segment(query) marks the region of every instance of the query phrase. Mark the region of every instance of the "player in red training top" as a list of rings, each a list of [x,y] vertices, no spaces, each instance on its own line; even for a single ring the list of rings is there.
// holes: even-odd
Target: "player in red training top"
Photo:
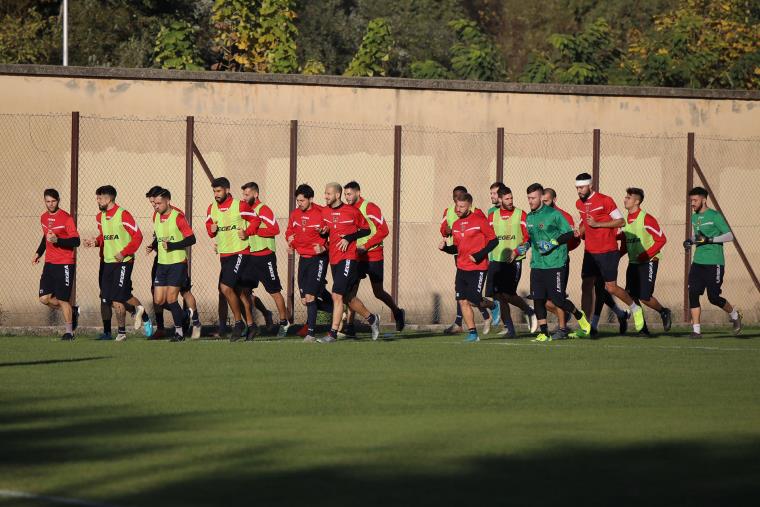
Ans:
[[[74,339],[73,331],[77,328],[79,308],[70,303],[75,276],[76,260],[75,248],[80,245],[80,238],[72,216],[65,211],[59,208],[60,197],[57,190],[51,188],[43,190],[44,200],[47,210],[41,216],[42,238],[39,246],[33,258],[33,264],[38,264],[41,256],[45,254],[45,261],[39,287],[39,301],[52,309],[60,309],[63,314],[65,325],[65,332],[61,339],[65,341],[69,341]]]
[[[576,178],[575,185],[579,198],[575,203],[580,216],[579,231],[585,242],[585,249],[581,275],[582,279],[582,307],[586,314],[591,311],[595,279],[601,278],[608,293],[616,297],[629,306],[634,318],[636,330],[642,331],[644,323],[643,310],[633,300],[627,292],[617,284],[618,265],[620,256],[617,236],[618,228],[625,226],[625,220],[611,197],[592,190],[592,177],[587,173],[581,173]],[[595,316],[592,320],[592,329],[594,322]]]
[[[396,331],[403,331],[405,324],[405,312],[396,305],[391,295],[386,292],[383,287],[384,271],[383,239],[389,235],[388,225],[378,205],[362,198],[360,184],[354,180],[344,185],[344,192],[346,203],[360,210],[370,227],[371,234],[357,241],[358,263],[358,274],[359,280],[369,277],[374,296],[381,301],[390,309],[396,323]],[[347,318],[346,335],[350,336],[355,335],[354,326],[354,318],[355,312],[349,310]]]
[[[367,320],[371,327],[372,339],[376,341],[379,336],[379,315],[370,313],[361,300],[356,297],[358,282],[357,261],[358,257],[356,241],[371,234],[369,225],[359,210],[342,202],[342,186],[337,183],[329,183],[325,189],[325,198],[326,206],[323,210],[323,225],[320,233],[329,237],[329,259],[333,280],[332,297],[334,306],[332,324],[328,335],[317,340],[321,343],[330,343],[336,341],[338,328],[342,319],[344,301],[357,313]]]

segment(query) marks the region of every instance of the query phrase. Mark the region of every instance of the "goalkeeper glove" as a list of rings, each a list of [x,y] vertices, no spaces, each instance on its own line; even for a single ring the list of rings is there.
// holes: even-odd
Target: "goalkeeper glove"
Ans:
[[[548,254],[558,246],[558,243],[555,239],[550,241],[539,241],[538,244],[539,251],[543,254]]]
[[[519,256],[525,255],[526,251],[527,253],[528,243],[524,243],[517,246],[516,251]]]
[[[698,247],[707,244],[712,243],[712,239],[707,237],[703,234],[700,231],[696,236],[694,240],[694,244]]]

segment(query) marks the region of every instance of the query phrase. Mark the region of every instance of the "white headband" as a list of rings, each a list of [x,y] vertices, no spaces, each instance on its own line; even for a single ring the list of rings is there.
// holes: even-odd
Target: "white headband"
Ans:
[[[592,181],[591,179],[587,179],[585,180],[576,180],[575,182],[575,186],[577,187],[582,186],[591,185]]]

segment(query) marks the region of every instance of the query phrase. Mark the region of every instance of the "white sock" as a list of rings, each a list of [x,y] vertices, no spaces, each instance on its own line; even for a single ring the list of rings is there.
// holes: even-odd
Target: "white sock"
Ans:
[[[701,334],[701,325],[699,324],[693,324],[693,332],[699,334]]]
[[[181,326],[175,326],[175,333],[180,336],[183,336],[183,331]]]
[[[600,315],[593,315],[592,318],[591,323],[591,327],[595,329],[599,326],[598,325],[600,319]]]
[[[630,305],[630,309],[631,313],[632,313],[636,312],[639,308],[639,307],[635,302]]]
[[[730,318],[733,320],[737,320],[738,318],[738,311],[734,308],[729,314]]]

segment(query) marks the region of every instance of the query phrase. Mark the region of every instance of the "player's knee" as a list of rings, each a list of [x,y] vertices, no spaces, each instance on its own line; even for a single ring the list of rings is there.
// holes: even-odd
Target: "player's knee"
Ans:
[[[699,300],[701,295],[700,293],[694,290],[689,290],[689,302],[690,308],[699,308],[700,306]]]
[[[314,295],[310,294],[306,294],[302,300],[302,301],[304,304],[308,304],[314,302],[316,299]]]
[[[609,282],[604,282],[604,288],[607,292],[612,293],[616,291],[618,287],[616,282],[615,281],[611,281]]]
[[[40,296],[39,299],[40,303],[44,305],[49,305],[50,303],[50,295],[42,295],[44,296]]]
[[[722,308],[726,305],[727,301],[723,298],[721,296],[712,294],[708,294],[708,300],[711,304],[720,308]]]

